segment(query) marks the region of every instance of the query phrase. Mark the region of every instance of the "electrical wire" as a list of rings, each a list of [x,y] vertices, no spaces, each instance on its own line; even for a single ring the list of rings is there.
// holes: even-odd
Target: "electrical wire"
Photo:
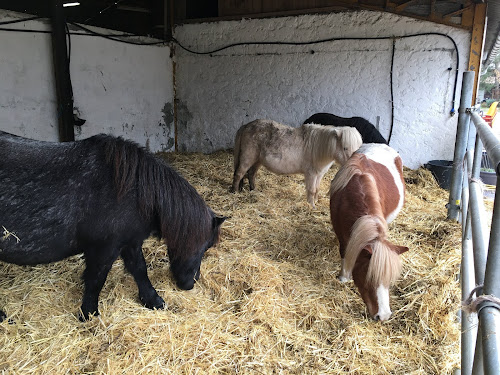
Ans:
[[[391,66],[390,69],[390,80],[391,110],[391,123],[390,130],[387,142],[389,146],[392,135],[394,123],[394,103],[393,74],[394,61],[395,51],[395,44],[396,40],[394,38],[392,41]]]
[[[93,36],[95,36],[118,42],[135,45],[146,45],[144,46],[152,45],[156,45],[165,44],[168,42],[161,40],[162,41],[150,42],[136,42],[120,39],[119,39],[114,35],[101,34],[79,24],[74,22],[70,22],[68,23],[80,29],[85,31]],[[122,35],[124,36],[135,37],[144,37],[142,36],[131,34],[127,35]],[[84,35],[86,34],[81,34]]]
[[[452,116],[456,113],[455,107],[456,99],[456,91],[458,79],[459,65],[459,59],[458,46],[452,37],[444,33],[434,32],[427,32],[425,33],[418,33],[399,36],[366,37],[335,37],[303,42],[285,42],[279,41],[249,42],[243,42],[233,43],[213,50],[201,52],[192,50],[184,46],[176,39],[172,37],[172,41],[184,50],[190,53],[201,55],[209,55],[231,48],[248,45],[290,45],[294,46],[301,45],[310,45],[336,41],[365,40],[381,40],[411,38],[421,36],[438,36],[445,37],[452,42],[455,50],[456,58],[456,67],[452,100],[452,107],[449,114]],[[391,76],[392,74],[392,66],[391,68]]]
[[[454,85],[452,97],[452,107],[449,114],[452,116],[456,113],[455,107],[459,68],[459,58],[458,47],[454,39],[450,36],[444,33],[434,32],[427,32],[425,33],[418,33],[399,36],[365,37],[335,37],[303,42],[264,41],[256,42],[243,42],[233,43],[213,50],[200,52],[188,48],[184,46],[176,39],[172,37],[171,41],[187,52],[199,55],[210,55],[231,48],[240,46],[263,45],[286,45],[293,46],[318,44],[336,41],[365,40],[393,40],[390,75],[392,116],[391,127],[389,137],[389,142],[392,135],[394,116],[393,91],[393,70],[395,47],[395,39],[409,38],[428,35],[440,36],[449,39],[453,44],[455,50],[456,62]],[[66,23],[68,38],[72,35],[88,35],[100,37],[117,42],[135,45],[162,45],[170,42],[164,40],[153,42],[136,42],[118,38],[125,37],[141,37],[138,35],[132,34],[112,35],[99,33],[94,31],[75,22],[68,23],[84,31],[89,34],[70,33]],[[0,28],[0,31],[32,32],[43,33],[49,33],[52,31],[38,30]],[[36,16],[24,19],[0,22],[0,25],[13,24],[43,18]],[[123,0],[121,0],[103,10],[104,11]]]
[[[107,11],[111,8],[116,6],[124,0],[118,0],[105,8],[98,12],[95,16],[87,18],[84,22],[85,23],[86,23],[95,18],[101,15]]]
[[[10,24],[21,23],[27,21],[29,21],[39,19],[44,17],[35,16],[27,18],[18,20],[4,21],[0,22],[0,25],[6,25]]]

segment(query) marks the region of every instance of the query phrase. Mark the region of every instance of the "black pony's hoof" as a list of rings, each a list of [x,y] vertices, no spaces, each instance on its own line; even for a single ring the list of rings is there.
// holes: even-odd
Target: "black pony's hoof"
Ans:
[[[160,296],[156,295],[155,298],[151,299],[152,300],[145,302],[147,301],[141,300],[141,301],[144,305],[146,307],[150,309],[164,309],[165,305],[165,303],[163,299]]]
[[[0,322],[3,322],[7,317],[7,315],[5,314],[6,313],[0,310]]]
[[[92,317],[97,316],[99,315],[99,311],[91,312],[86,312],[80,311],[78,315],[78,318],[80,322],[86,322],[92,319]]]

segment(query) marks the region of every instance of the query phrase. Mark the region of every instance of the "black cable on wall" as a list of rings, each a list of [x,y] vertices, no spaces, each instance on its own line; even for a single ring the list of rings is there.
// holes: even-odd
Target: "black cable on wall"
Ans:
[[[368,37],[335,37],[315,40],[302,42],[285,41],[267,41],[245,42],[232,43],[222,47],[207,51],[196,51],[184,46],[176,39],[172,37],[171,41],[187,52],[199,55],[210,55],[228,49],[240,46],[275,45],[282,45],[295,46],[319,44],[336,41],[365,40],[392,40],[390,76],[391,108],[391,124],[388,142],[390,142],[393,130],[394,120],[394,96],[393,73],[395,49],[395,40],[423,36],[438,36],[446,38],[451,41],[454,47],[456,58],[456,65],[453,92],[452,95],[452,108],[449,110],[452,117],[456,112],[455,106],[456,100],[456,90],[458,81],[459,63],[459,54],[458,47],[454,39],[450,36],[444,33],[434,32],[425,32],[419,33],[396,36]],[[71,22],[67,22],[71,25],[86,32],[84,33],[70,33],[67,27],[67,34],[69,40],[71,35],[79,35],[100,37],[117,42],[135,45],[159,45],[166,44],[170,41],[142,42],[132,41],[120,38],[140,37],[142,36],[131,34],[105,34],[99,33],[77,23]],[[49,33],[51,31],[18,29],[0,28],[0,31],[34,32],[45,33]],[[31,17],[24,19],[4,22],[0,22],[0,25],[13,24],[38,19],[42,17]],[[68,45],[71,46],[70,39]]]

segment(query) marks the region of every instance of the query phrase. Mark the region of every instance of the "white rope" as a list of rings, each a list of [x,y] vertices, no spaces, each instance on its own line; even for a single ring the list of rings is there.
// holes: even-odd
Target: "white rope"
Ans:
[[[476,298],[473,297],[475,293],[476,293],[483,288],[483,285],[479,285],[473,289],[466,300],[462,302],[462,310],[468,313],[475,313],[479,314],[482,309],[486,307],[493,307],[500,310],[500,298],[496,297],[492,295],[482,295]]]

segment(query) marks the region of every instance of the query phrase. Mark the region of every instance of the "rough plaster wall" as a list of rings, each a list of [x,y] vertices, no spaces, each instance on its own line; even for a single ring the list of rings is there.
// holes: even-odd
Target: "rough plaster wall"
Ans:
[[[172,61],[170,57],[170,48],[165,46],[138,46],[120,43],[96,37],[73,35],[71,39],[71,53],[70,70],[74,94],[74,104],[85,123],[81,128],[75,127],[75,136],[78,140],[102,132],[122,136],[148,147],[152,152],[174,150]],[[0,55],[0,129],[31,138],[54,141],[58,139],[56,111],[56,96],[52,63],[51,34],[29,33],[19,33],[0,31],[0,51],[9,51]],[[50,25],[40,21],[33,21],[11,26],[17,28],[22,27],[39,30],[50,30]],[[28,16],[0,10],[0,20],[21,19]],[[110,34],[110,30],[96,29],[99,33]]]
[[[52,60],[50,38],[47,34],[17,33],[0,31],[0,129],[19,135],[42,140],[56,140],[58,136],[57,123],[55,116],[55,108],[56,104],[52,70],[50,65]],[[15,28],[35,28],[39,30],[48,30],[48,26],[41,22],[28,22],[20,24],[15,24]],[[26,18],[28,16],[0,10],[0,20],[3,21]]]
[[[177,71],[176,78],[178,109],[178,141],[180,150],[210,152],[218,149],[232,148],[236,131],[242,125],[256,118],[268,118],[296,127],[314,112],[329,112],[346,117],[361,116],[375,124],[380,116],[380,132],[387,138],[390,132],[391,120],[390,75],[392,40],[349,40],[299,46],[271,45],[236,46],[210,55],[198,55],[176,48]],[[451,117],[452,99],[456,58],[452,42],[445,37],[433,35],[396,40],[394,62],[394,125],[391,145],[401,153],[405,165],[415,168],[432,159],[452,159],[456,132],[457,116]],[[455,110],[458,110],[461,80],[461,74],[466,68],[470,39],[470,32],[382,12],[362,11],[343,13],[181,25],[175,29],[175,36],[184,46],[197,51],[209,51],[232,43],[265,41],[302,42],[338,37],[358,37],[362,38],[396,36],[427,32],[439,32],[449,34],[458,45],[461,62]]]
[[[74,35],[72,39],[71,73],[76,106],[87,123],[81,127],[81,132],[77,132],[78,138],[84,138],[101,132],[121,135],[147,146],[152,152],[173,150],[175,138],[173,120],[173,85],[172,64],[169,47],[161,46],[139,46],[121,43],[100,38]]]

